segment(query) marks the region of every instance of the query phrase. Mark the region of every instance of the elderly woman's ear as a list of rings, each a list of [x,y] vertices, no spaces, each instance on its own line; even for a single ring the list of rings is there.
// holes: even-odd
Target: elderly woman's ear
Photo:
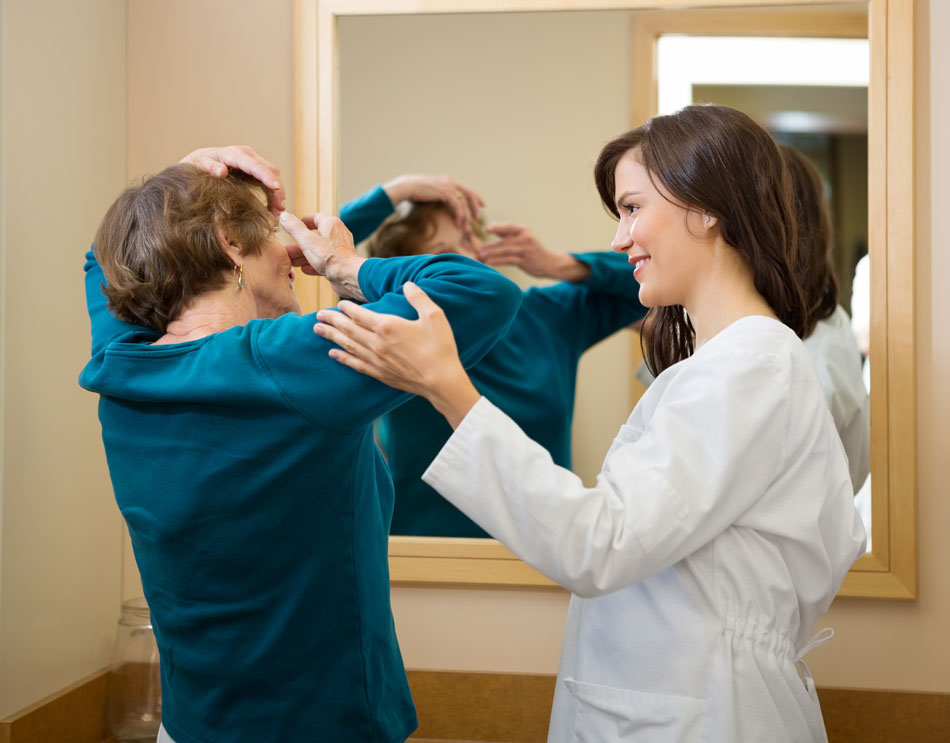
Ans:
[[[243,246],[232,237],[230,231],[227,227],[219,222],[215,223],[215,234],[221,248],[235,266],[243,264],[244,252]]]

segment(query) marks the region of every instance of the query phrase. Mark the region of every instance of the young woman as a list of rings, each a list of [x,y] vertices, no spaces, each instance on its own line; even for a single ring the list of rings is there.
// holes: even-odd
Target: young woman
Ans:
[[[796,239],[796,222],[789,175],[773,138],[744,114],[722,106],[691,106],[620,136],[604,147],[594,171],[603,204],[621,220],[612,248],[626,254],[640,284],[639,297],[656,314],[645,330],[645,352],[656,378],[609,449],[596,487],[586,488],[474,389],[458,360],[448,327],[438,307],[414,286],[405,292],[419,313],[418,321],[385,318],[348,302],[343,313],[319,313],[315,332],[343,346],[329,353],[347,366],[428,398],[456,430],[424,476],[427,482],[526,561],[573,592],[548,740],[561,741],[824,741],[826,737],[813,682],[800,658],[817,642],[808,640],[814,623],[828,608],[850,565],[864,550],[864,530],[853,503],[848,466],[810,358],[800,339],[812,329],[806,302],[791,265]]]

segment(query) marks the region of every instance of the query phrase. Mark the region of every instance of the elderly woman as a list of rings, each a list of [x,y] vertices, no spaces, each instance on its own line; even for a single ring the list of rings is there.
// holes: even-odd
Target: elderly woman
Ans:
[[[285,212],[279,223],[298,242],[285,247],[275,237],[281,194],[275,168],[247,150],[220,149],[197,154],[125,191],[108,211],[86,263],[86,289],[92,329],[92,358],[80,376],[81,386],[100,394],[99,416],[115,497],[128,525],[161,656],[164,728],[159,739],[186,743],[284,741],[402,741],[415,729],[416,719],[396,639],[389,601],[387,542],[393,494],[389,473],[373,442],[372,421],[409,397],[330,360],[331,344],[313,333],[314,315],[299,315],[292,263],[325,276],[339,292],[384,313],[415,317],[401,290],[407,281],[425,289],[446,311],[463,357],[472,364],[504,333],[520,302],[520,290],[497,272],[458,255],[381,260],[360,258],[342,221],[319,213],[303,221]],[[259,179],[269,187],[273,210],[268,210]]]

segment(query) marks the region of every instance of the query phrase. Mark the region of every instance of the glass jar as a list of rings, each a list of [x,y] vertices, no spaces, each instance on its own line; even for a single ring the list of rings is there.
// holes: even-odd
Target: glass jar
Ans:
[[[122,602],[111,671],[108,706],[108,725],[117,741],[124,743],[155,743],[161,721],[161,687],[158,649],[151,625],[149,608],[144,598],[139,597]]]

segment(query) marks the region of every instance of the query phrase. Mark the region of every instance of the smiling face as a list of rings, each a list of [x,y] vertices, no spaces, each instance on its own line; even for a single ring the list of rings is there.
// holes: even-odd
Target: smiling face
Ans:
[[[691,297],[707,273],[712,253],[708,248],[702,214],[675,202],[670,195],[659,190],[640,160],[638,150],[632,149],[620,158],[615,169],[615,202],[621,219],[611,249],[628,254],[629,263],[635,266],[634,275],[640,284],[639,300],[645,306],[689,305]]]
[[[257,318],[276,318],[289,312],[301,312],[300,303],[294,291],[295,273],[287,250],[273,233],[263,240],[259,255],[249,254],[243,257],[245,291],[249,291],[255,300]]]

